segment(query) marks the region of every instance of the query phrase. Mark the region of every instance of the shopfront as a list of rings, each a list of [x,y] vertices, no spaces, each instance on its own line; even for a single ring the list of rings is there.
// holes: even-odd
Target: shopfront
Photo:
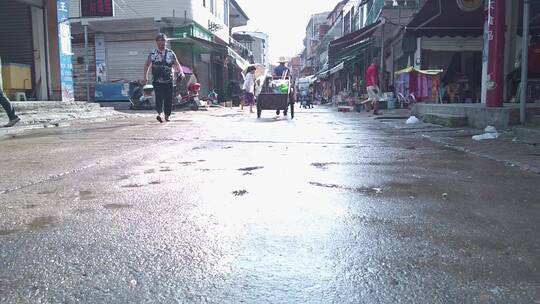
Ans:
[[[70,65],[61,66],[61,60],[65,52],[70,51],[71,45],[70,39],[63,39],[59,41],[59,37],[69,36],[69,24],[65,25],[61,20],[69,13],[69,4],[62,0],[12,0],[3,2],[0,11],[0,57],[4,68],[2,73],[9,74],[4,76],[5,88],[10,98],[25,98],[29,100],[60,100],[73,97],[70,93],[71,69]],[[60,31],[64,36],[58,34],[61,27],[67,31]],[[63,82],[65,91],[61,89]]]

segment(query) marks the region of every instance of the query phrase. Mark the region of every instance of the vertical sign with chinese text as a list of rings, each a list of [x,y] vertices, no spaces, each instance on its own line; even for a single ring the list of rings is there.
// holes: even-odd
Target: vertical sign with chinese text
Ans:
[[[57,0],[57,14],[58,26],[59,48],[60,75],[61,79],[62,101],[74,101],[74,92],[73,77],[72,73],[73,69],[72,64],[71,35],[69,20],[69,0]]]

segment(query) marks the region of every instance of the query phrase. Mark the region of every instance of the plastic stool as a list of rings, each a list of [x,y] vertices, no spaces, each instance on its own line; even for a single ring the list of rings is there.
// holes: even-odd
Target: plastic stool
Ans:
[[[15,100],[18,101],[27,101],[27,100],[26,96],[24,92],[15,92],[14,97],[15,95]]]

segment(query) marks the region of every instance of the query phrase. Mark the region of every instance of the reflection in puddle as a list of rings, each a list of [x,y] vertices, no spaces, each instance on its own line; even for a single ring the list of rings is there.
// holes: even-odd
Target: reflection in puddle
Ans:
[[[341,185],[333,184],[327,184],[315,182],[310,182],[310,184],[315,186],[329,188],[341,189],[358,193],[368,194],[372,195],[377,194],[381,194],[383,189],[379,188],[365,187],[353,187]]]

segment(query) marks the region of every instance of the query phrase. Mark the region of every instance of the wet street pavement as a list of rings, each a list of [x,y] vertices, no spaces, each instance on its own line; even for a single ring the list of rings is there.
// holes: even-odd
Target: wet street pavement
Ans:
[[[321,108],[300,111],[292,121],[265,110],[261,119],[236,110],[212,109],[208,112],[178,113],[169,124],[157,124],[152,113],[131,119],[34,131],[0,142],[0,296],[0,303],[479,303],[540,303],[540,176],[451,149],[356,113],[339,113]]]

